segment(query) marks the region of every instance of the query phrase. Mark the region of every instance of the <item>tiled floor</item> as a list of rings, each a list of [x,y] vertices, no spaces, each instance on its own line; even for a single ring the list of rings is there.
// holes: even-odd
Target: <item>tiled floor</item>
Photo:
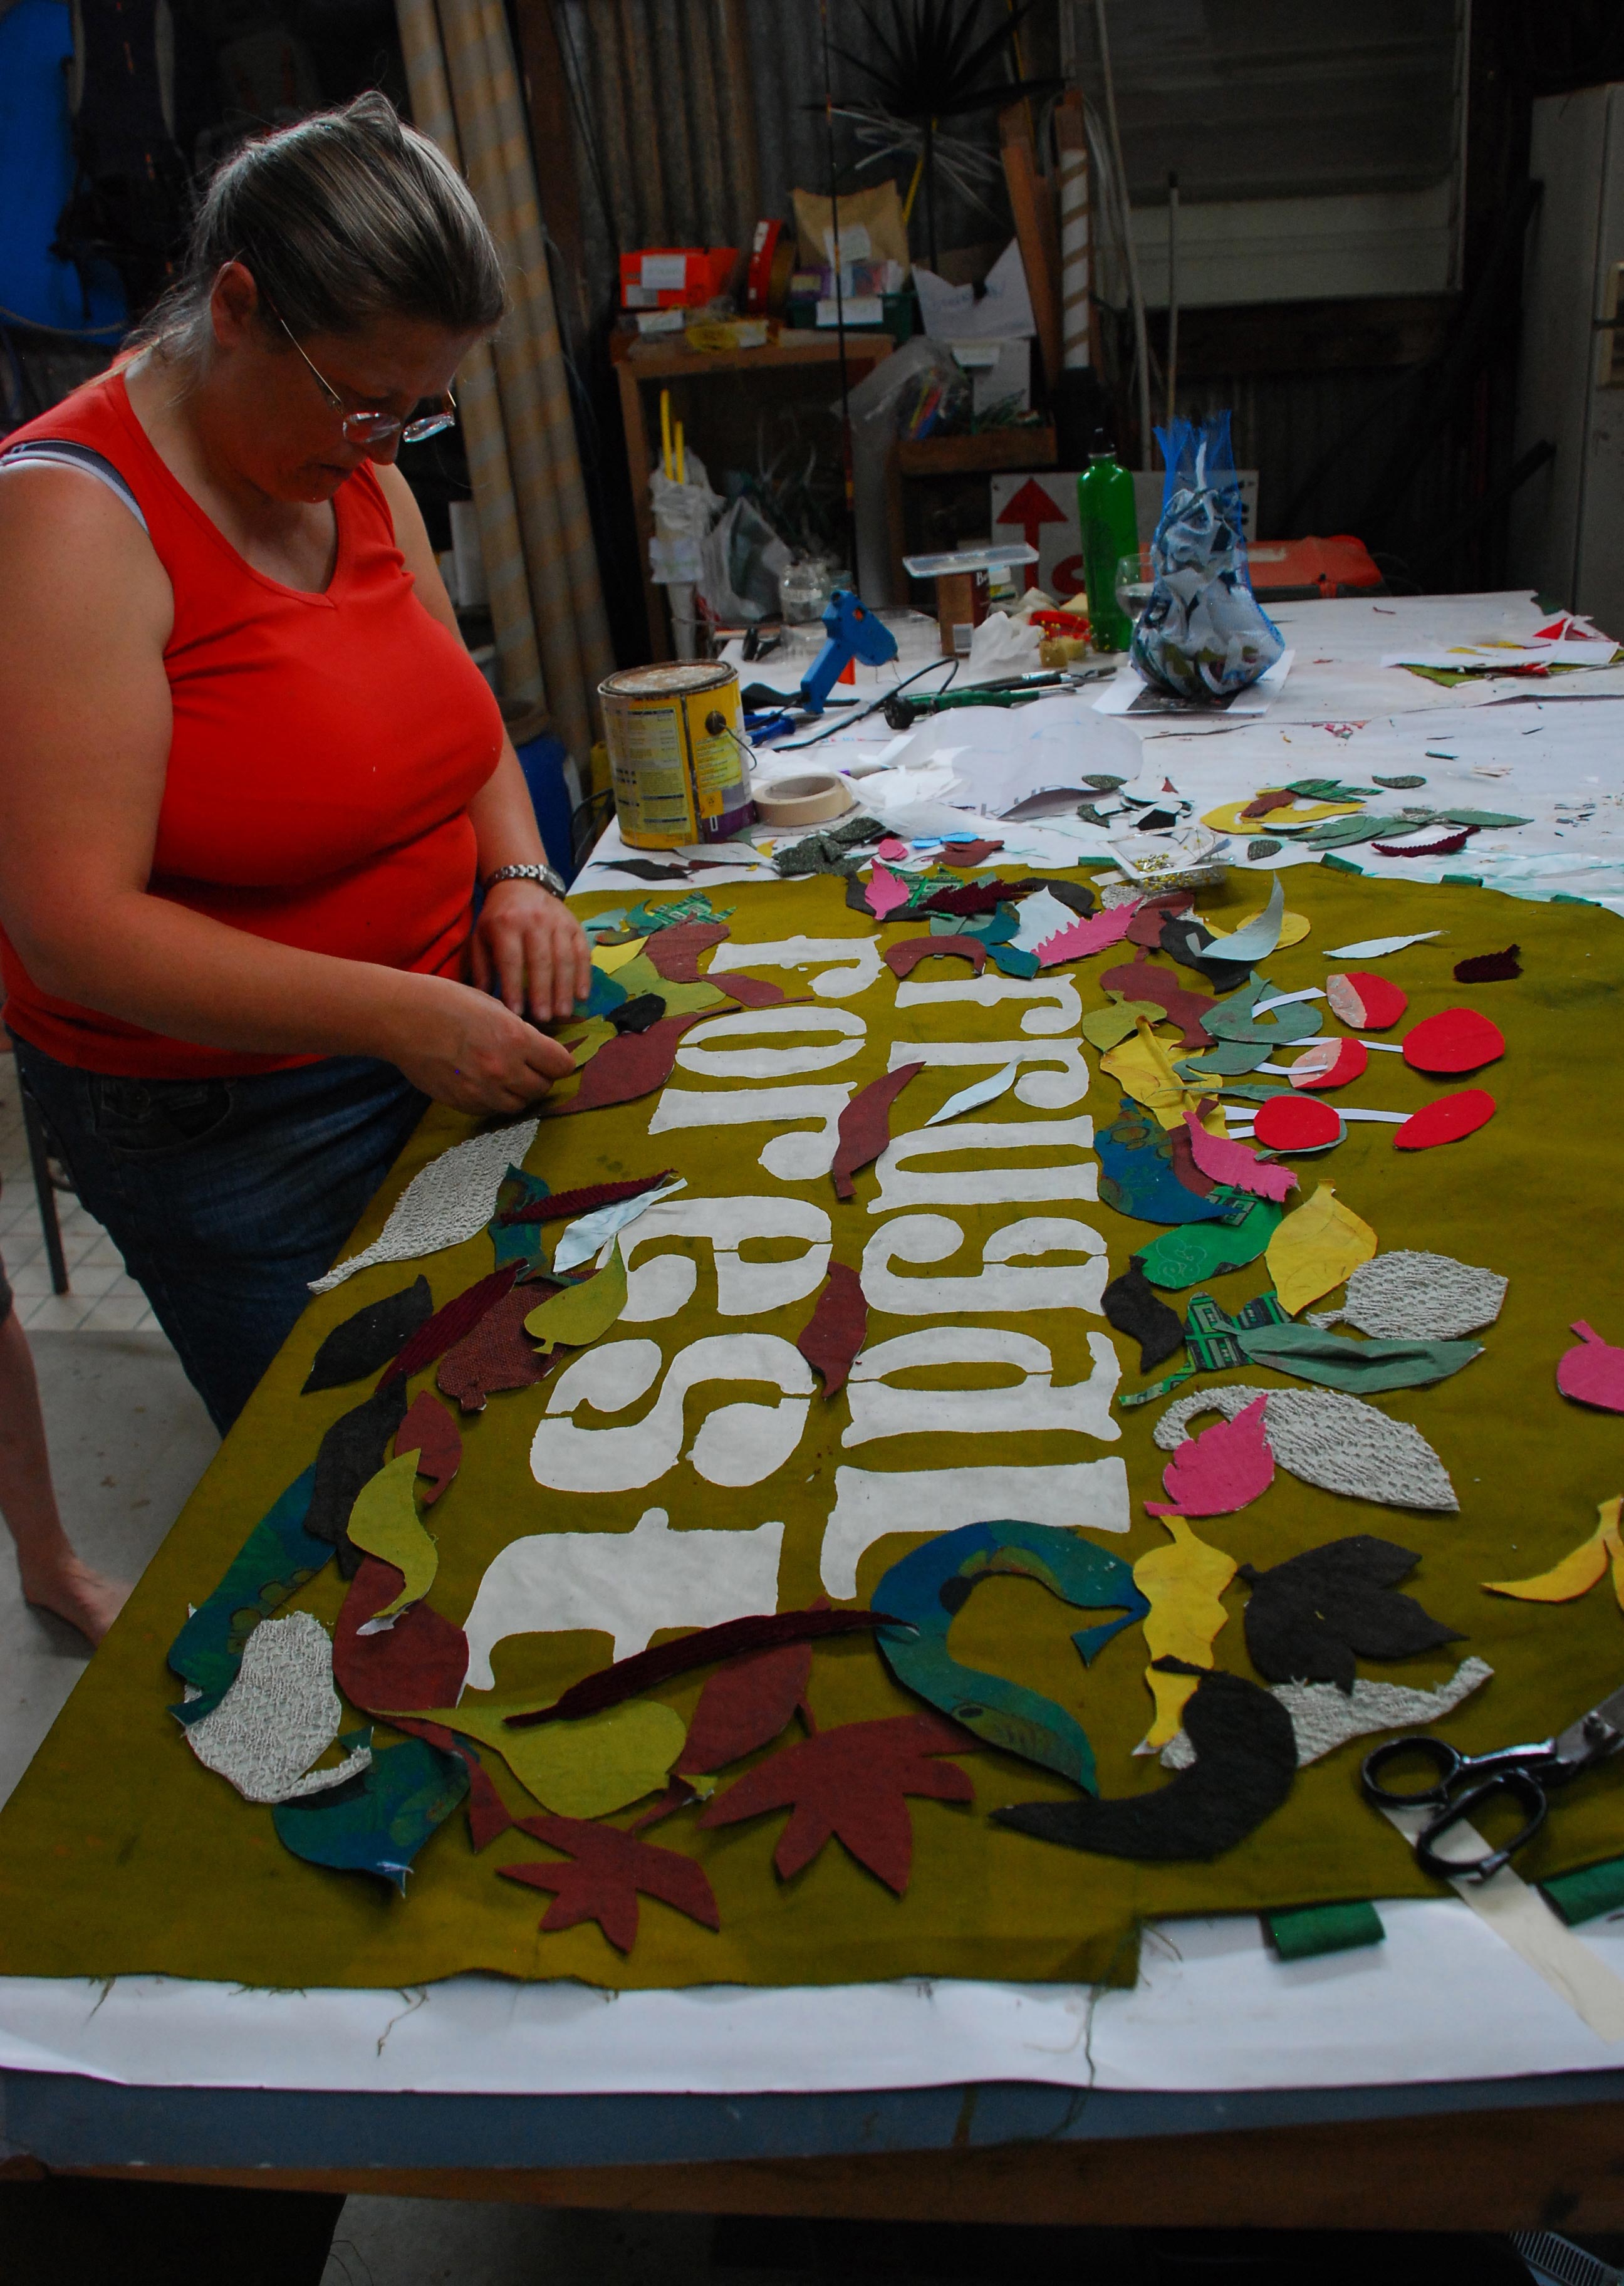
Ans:
[[[155,1333],[160,1330],[140,1288],[125,1272],[122,1257],[105,1232],[69,1193],[58,1194],[59,1218],[71,1289],[66,1296],[54,1295],[27,1147],[14,1060],[0,1054],[0,1254],[15,1296],[19,1320],[29,1331]]]

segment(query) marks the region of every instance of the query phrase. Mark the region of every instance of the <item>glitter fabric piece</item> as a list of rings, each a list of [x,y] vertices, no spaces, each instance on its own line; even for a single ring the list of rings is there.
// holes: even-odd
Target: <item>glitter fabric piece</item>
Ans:
[[[310,1283],[312,1293],[327,1293],[361,1269],[378,1263],[416,1258],[453,1247],[477,1234],[491,1218],[509,1162],[520,1164],[535,1140],[540,1122],[530,1119],[496,1128],[453,1147],[418,1171],[391,1209],[383,1231],[372,1243]]]
[[[1465,1265],[1447,1256],[1416,1249],[1381,1253],[1357,1266],[1349,1278],[1344,1305],[1332,1312],[1309,1312],[1308,1323],[1323,1329],[1344,1322],[1373,1337],[1400,1339],[1453,1339],[1483,1329],[1497,1320],[1508,1289],[1509,1279],[1489,1270]]]
[[[1460,1506],[1449,1478],[1433,1448],[1412,1425],[1390,1418],[1360,1399],[1328,1391],[1270,1390],[1264,1419],[1268,1440],[1279,1464],[1301,1480],[1350,1497],[1401,1508],[1455,1513]],[[1153,1435],[1159,1448],[1175,1452],[1189,1433],[1188,1423],[1208,1410],[1218,1410],[1232,1420],[1265,1391],[1243,1383],[1215,1385],[1174,1399],[1159,1418]]]
[[[1359,1678],[1346,1697],[1334,1683],[1286,1683],[1275,1687],[1272,1694],[1287,1708],[1296,1733],[1299,1767],[1306,1766],[1355,1738],[1440,1720],[1493,1676],[1493,1669],[1483,1660],[1473,1656],[1462,1662],[1454,1675],[1430,1691]],[[1177,1770],[1191,1766],[1195,1754],[1186,1733],[1179,1731],[1163,1750],[1159,1758],[1164,1767]]]
[[[188,1743],[201,1762],[225,1778],[247,1801],[269,1804],[324,1791],[361,1773],[372,1762],[369,1748],[359,1748],[335,1768],[317,1771],[310,1767],[337,1735],[343,1708],[333,1682],[331,1642],[311,1613],[296,1612],[279,1620],[262,1621],[248,1640],[236,1680],[215,1710],[185,1730]]]

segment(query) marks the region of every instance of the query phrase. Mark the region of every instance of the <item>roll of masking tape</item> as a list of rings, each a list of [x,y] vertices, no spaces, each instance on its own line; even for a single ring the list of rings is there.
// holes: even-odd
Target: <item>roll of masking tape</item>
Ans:
[[[832,773],[815,772],[756,782],[753,795],[760,824],[769,828],[785,829],[815,825],[833,821],[855,807],[854,798],[842,778]]]

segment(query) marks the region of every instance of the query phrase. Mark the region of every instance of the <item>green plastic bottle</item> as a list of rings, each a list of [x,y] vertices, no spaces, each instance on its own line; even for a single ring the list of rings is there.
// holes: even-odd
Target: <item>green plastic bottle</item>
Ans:
[[[1078,477],[1078,508],[1083,561],[1093,649],[1105,651],[1125,650],[1131,641],[1132,624],[1116,599],[1116,572],[1119,559],[1139,549],[1133,477],[1116,460],[1114,446],[1102,430],[1095,433],[1087,471]]]

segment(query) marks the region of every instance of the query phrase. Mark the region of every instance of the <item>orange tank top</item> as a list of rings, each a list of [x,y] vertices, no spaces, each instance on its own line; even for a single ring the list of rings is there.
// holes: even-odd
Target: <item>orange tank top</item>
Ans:
[[[301,593],[252,569],[168,469],[137,419],[118,372],[99,377],[4,442],[59,438],[88,446],[112,464],[130,489],[174,593],[174,627],[163,656],[173,703],[173,729],[148,890],[236,929],[292,947],[418,973],[457,974],[469,928],[477,853],[468,805],[499,762],[503,724],[487,685],[461,643],[420,604],[395,540],[390,509],[370,464],[360,467],[336,493],[337,560],[326,592]],[[159,1078],[240,1076],[313,1061],[309,1056],[243,1053],[168,1037],[43,992],[1,934],[6,1022],[21,1037],[66,1063],[117,1076]]]

